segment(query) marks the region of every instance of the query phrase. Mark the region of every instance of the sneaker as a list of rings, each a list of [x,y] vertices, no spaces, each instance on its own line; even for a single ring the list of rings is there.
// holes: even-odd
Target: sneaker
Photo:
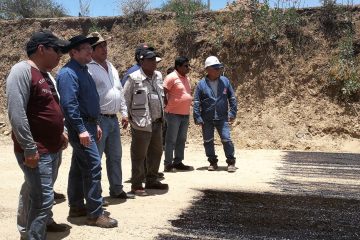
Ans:
[[[63,224],[57,224],[57,223],[53,221],[52,223],[47,225],[46,227],[46,231],[49,232],[63,232],[67,231],[68,228],[67,225]]]
[[[110,194],[111,199],[112,198],[125,199],[131,199],[135,198],[135,195],[133,194],[129,194],[123,191],[119,194],[118,195],[114,195]]]
[[[70,207],[69,213],[69,217],[74,217],[72,218],[78,217],[82,217],[87,215],[87,209],[85,207],[81,208],[75,207]]]
[[[186,171],[191,171],[194,169],[192,168],[194,167],[185,165],[181,162],[177,164],[173,164],[172,167],[177,170]]]
[[[231,173],[231,172],[235,172],[237,169],[235,166],[235,164],[231,164],[229,165],[228,166],[227,171]]]
[[[96,226],[102,228],[113,228],[118,226],[118,224],[117,220],[114,219],[109,217],[104,214],[103,214],[98,217],[94,218],[87,218],[86,224],[92,226]]]
[[[173,168],[172,164],[168,164],[170,165],[165,165],[164,168],[164,172],[173,172],[174,169]]]
[[[139,187],[141,188],[132,189],[130,193],[131,194],[133,194],[135,196],[148,196],[148,194],[143,187]]]
[[[209,167],[208,166],[208,171],[215,171],[218,167],[217,163],[211,163]]]
[[[153,189],[164,190],[168,189],[168,184],[164,184],[158,181],[157,181],[150,183],[146,183],[145,185],[145,189]]]

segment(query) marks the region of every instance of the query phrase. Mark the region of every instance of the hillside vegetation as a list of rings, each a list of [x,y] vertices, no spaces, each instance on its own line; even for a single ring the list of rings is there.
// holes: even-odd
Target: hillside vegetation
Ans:
[[[239,109],[237,120],[233,125],[233,136],[238,148],[267,148],[309,150],[348,150],[359,146],[360,131],[358,114],[359,110],[358,47],[357,42],[359,38],[360,12],[356,6],[350,9],[338,8],[325,11],[321,8],[292,10],[285,11],[279,9],[275,12],[259,4],[255,9],[242,9],[235,6],[219,12],[204,12],[189,16],[185,15],[181,23],[178,15],[167,13],[137,14],[127,17],[86,18],[30,19],[7,21],[0,21],[0,36],[1,40],[0,57],[0,114],[2,122],[6,122],[5,79],[12,65],[25,58],[24,45],[33,31],[45,28],[49,29],[59,36],[67,39],[80,33],[86,34],[92,31],[100,31],[103,35],[112,37],[108,44],[110,59],[121,74],[134,62],[134,49],[139,42],[146,42],[155,47],[164,60],[159,65],[159,70],[164,73],[178,55],[187,55],[191,60],[192,71],[190,75],[193,87],[204,74],[203,65],[205,58],[210,55],[217,55],[225,65],[225,75],[231,79],[237,94]],[[191,142],[201,143],[200,128],[191,124],[189,137]],[[62,58],[61,67],[68,59],[67,55]],[[6,125],[0,132],[8,130]]]

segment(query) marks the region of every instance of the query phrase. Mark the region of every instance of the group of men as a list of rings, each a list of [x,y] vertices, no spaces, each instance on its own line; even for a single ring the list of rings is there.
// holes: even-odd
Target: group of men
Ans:
[[[197,84],[193,100],[188,74],[190,70],[190,60],[186,57],[176,57],[174,70],[163,79],[161,73],[157,70],[157,63],[161,60],[155,50],[142,43],[135,51],[136,64],[128,70],[121,81],[117,70],[107,59],[108,55],[107,44],[110,38],[104,38],[96,31],[87,36],[79,35],[67,40],[61,40],[49,31],[43,30],[33,34],[26,45],[28,60],[22,61],[13,66],[7,79],[6,88],[9,120],[12,126],[12,136],[14,143],[14,152],[25,179],[20,192],[17,224],[22,239],[46,239],[46,231],[66,231],[66,226],[57,223],[53,220],[51,211],[54,200],[53,186],[56,179],[61,159],[62,150],[66,148],[69,142],[73,149],[68,181],[68,189],[69,217],[86,217],[86,224],[106,228],[112,228],[118,225],[117,221],[104,212],[101,182],[101,158],[105,152],[110,197],[123,199],[148,195],[147,189],[168,190],[168,185],[158,180],[162,175],[159,171],[163,149],[163,126],[166,122],[164,172],[193,170],[193,167],[183,164],[184,152],[192,102],[195,123],[202,127],[205,151],[210,163],[208,170],[213,171],[217,169],[217,158],[214,147],[214,129],[216,128],[223,144],[229,173],[236,171],[234,149],[230,136],[230,124],[236,117],[237,107],[234,92],[229,80],[221,74],[222,65],[216,57],[212,56],[205,60],[206,77]],[[122,153],[119,122],[124,130],[130,122],[131,130],[131,191],[127,193],[123,190],[121,161]],[[71,59],[59,70],[55,81],[49,73],[59,64],[60,58],[64,53],[68,53]],[[120,112],[122,119],[117,119]]]

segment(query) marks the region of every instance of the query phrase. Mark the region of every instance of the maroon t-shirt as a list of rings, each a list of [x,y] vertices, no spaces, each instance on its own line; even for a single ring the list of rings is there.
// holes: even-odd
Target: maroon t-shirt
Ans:
[[[64,128],[64,117],[59,104],[59,99],[53,82],[47,73],[43,73],[31,66],[31,80],[29,101],[28,101],[26,113],[29,123],[31,133],[35,142],[36,142],[38,152],[41,154],[58,152],[61,148],[64,142],[63,134]],[[13,134],[12,135],[14,143],[14,150],[17,152],[23,152],[23,150]]]

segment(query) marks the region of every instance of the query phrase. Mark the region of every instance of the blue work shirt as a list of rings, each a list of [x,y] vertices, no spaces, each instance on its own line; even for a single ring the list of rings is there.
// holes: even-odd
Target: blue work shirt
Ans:
[[[121,80],[121,83],[124,88],[124,86],[127,80],[129,75],[134,72],[140,69],[141,67],[139,63],[137,63],[127,70],[124,76]]]
[[[99,118],[100,112],[99,96],[93,79],[90,74],[86,65],[82,65],[72,58],[59,72],[57,78],[57,85],[60,98],[60,104],[63,110],[67,126],[71,129],[73,129],[79,134],[88,130],[83,123],[90,119],[94,122]]]
[[[234,119],[237,113],[237,103],[234,91],[228,78],[220,76],[217,88],[217,94],[216,97],[209,83],[210,80],[206,78],[200,80],[198,83],[195,91],[193,109],[193,114],[194,120],[196,124],[203,123],[204,121],[223,120],[228,121],[229,118]]]

